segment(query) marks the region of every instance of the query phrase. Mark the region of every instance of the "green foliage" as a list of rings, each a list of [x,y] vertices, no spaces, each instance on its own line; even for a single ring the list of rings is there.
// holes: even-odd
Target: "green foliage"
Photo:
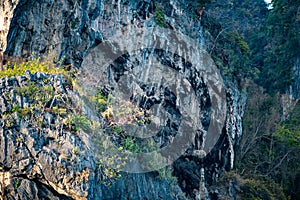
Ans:
[[[112,129],[113,134],[119,135],[120,134],[123,132],[122,128],[118,126],[113,126]]]
[[[27,81],[20,87],[14,87],[13,90],[17,96],[20,96],[28,101],[29,107],[24,107],[16,106],[12,107],[10,111],[0,114],[0,116],[6,128],[18,128],[21,119],[22,120],[34,127],[43,127],[56,128],[60,127],[58,131],[69,131],[76,133],[80,130],[87,132],[93,132],[99,134],[99,130],[103,127],[101,123],[92,121],[82,114],[81,106],[74,105],[69,96],[63,93],[56,91],[48,79],[37,81]],[[98,143],[100,153],[99,166],[99,171],[102,179],[101,184],[110,185],[116,180],[121,177],[121,168],[125,166],[128,159],[126,151],[137,152],[141,152],[141,147],[133,140],[129,136],[125,143],[118,146],[110,142],[110,137],[106,138],[103,134]],[[133,113],[131,120],[137,123],[143,123],[144,118],[141,116],[145,113],[131,105],[126,109],[129,104],[120,106],[121,110],[116,109],[114,113],[109,114],[112,104],[110,95],[106,96],[102,93],[99,87],[95,96],[87,96],[84,103],[88,103],[95,105],[96,111],[100,117],[103,112],[107,112],[109,118],[112,114],[117,119],[125,118],[125,116]],[[15,65],[5,71],[1,71],[3,76],[11,76],[22,75],[28,68],[32,72],[58,73],[62,72],[65,78],[70,78],[70,72],[60,71],[60,68],[54,68],[54,65],[44,62],[40,62],[38,58],[17,66]],[[119,125],[108,126],[106,123],[106,127],[111,130],[110,134],[115,135],[122,135],[123,130]],[[4,96],[10,105],[12,102],[13,93],[5,93]],[[72,150],[73,155],[80,155],[80,149],[75,146]],[[15,187],[18,187],[19,183],[15,182]],[[16,140],[20,141],[22,139],[18,138]],[[53,118],[59,119],[54,121]],[[117,120],[118,123],[122,122]]]
[[[134,153],[134,154],[141,153],[145,153],[152,152],[158,150],[158,147],[154,140],[151,138],[144,139],[138,138],[124,134],[122,133],[123,134],[118,133],[118,137],[120,141],[117,145],[118,147],[123,149],[127,152]]]
[[[165,25],[165,16],[164,11],[161,7],[157,6],[156,5],[156,10],[154,14],[154,21],[160,26],[164,27]]]
[[[289,118],[284,121],[275,133],[275,137],[281,142],[285,144],[290,148],[288,149],[298,148],[300,151],[300,102],[298,102],[290,113],[290,114]]]
[[[51,112],[54,114],[59,115],[63,115],[67,114],[67,109],[65,108],[60,108],[56,106],[53,106]]]
[[[189,5],[187,6],[194,9],[198,7],[202,7],[212,2],[211,0],[188,0],[185,2]]]
[[[17,126],[17,121],[14,116],[10,113],[3,113],[1,117],[4,123],[7,128],[13,128]]]
[[[224,34],[225,35],[220,38],[221,39],[220,44],[215,44],[218,45],[224,45],[225,49],[220,49],[220,51],[217,49],[211,53],[214,53],[214,57],[217,59],[221,60],[219,63],[219,67],[222,69],[223,73],[229,77],[239,78],[250,75],[247,64],[249,57],[249,47],[248,45],[243,38],[238,32],[229,32]],[[215,48],[219,48],[221,47],[217,47]],[[221,53],[220,55],[218,54]]]
[[[14,106],[16,107],[13,107],[11,111],[12,113],[20,111],[22,109],[18,106]]]
[[[15,180],[14,183],[14,188],[17,189],[20,185],[21,184],[19,180]]]
[[[94,96],[92,100],[95,102],[96,102],[96,107],[98,110],[98,112],[104,112],[107,108],[108,101],[108,97],[105,96],[102,91],[98,88],[97,94]]]
[[[256,174],[252,174],[247,176],[241,176],[234,171],[229,171],[231,172],[226,172],[221,175],[218,182],[219,187],[224,187],[228,191],[230,187],[234,184],[234,186],[237,190],[239,199],[252,200],[286,200],[286,198],[283,192],[283,189],[271,179],[266,177],[260,176]]]
[[[143,163],[141,163],[141,168],[146,171],[156,169],[160,169],[162,165],[163,167],[165,162],[166,163],[167,158],[162,155],[159,151],[153,151],[151,154],[151,156],[147,156],[143,159]],[[162,176],[167,174],[163,174],[165,173],[162,169],[161,174]],[[159,171],[158,173],[160,173]]]
[[[32,73],[38,72],[42,72],[48,74],[67,74],[68,72],[64,69],[60,67],[56,67],[55,64],[54,64],[48,60],[44,61],[41,61],[40,58],[34,59],[36,58],[33,59],[26,62],[22,62],[22,63],[18,65],[15,63],[11,63],[10,61],[7,65],[8,67],[6,70],[0,71],[0,78],[5,77],[10,77],[24,75],[24,73],[27,69],[28,70]]]
[[[243,35],[237,30],[232,30],[232,28],[226,27],[222,27],[222,24],[220,23],[214,18],[210,15],[205,15],[202,20],[203,26],[206,30],[208,30],[213,38],[208,45],[209,51],[218,67],[221,69],[222,73],[228,77],[233,80],[237,78],[240,79],[246,76],[252,76],[252,72],[248,65],[249,60],[250,48],[248,43],[245,39]]]
[[[127,151],[129,151],[133,153],[140,153],[142,152],[142,148],[141,147],[135,140],[135,138],[131,137],[127,137],[125,140],[124,144],[123,145]]]
[[[17,112],[18,117],[22,118],[22,119],[26,117],[27,115],[32,114],[33,110],[32,107],[19,108],[21,107],[18,106],[16,106],[12,108],[11,113]]]
[[[125,130],[123,130],[123,125],[131,125],[135,127],[148,122],[150,117],[149,113],[143,109],[139,108],[131,102],[117,99],[117,98],[109,94],[104,94],[101,87],[96,88],[94,91],[89,91],[85,88],[81,88],[80,84],[78,84],[73,80],[76,89],[80,94],[82,98],[82,103],[93,107],[96,115],[100,118],[104,119],[102,124],[97,123],[86,120],[84,116],[78,115],[69,115],[63,118],[64,126],[76,133],[80,127],[81,128],[88,130],[90,129],[97,137],[93,139],[93,141],[100,153],[99,158],[99,172],[101,176],[101,181],[100,183],[108,186],[112,185],[115,181],[121,177],[121,169],[126,165],[128,158],[128,153],[138,153],[142,152],[142,147],[144,147],[143,142],[125,134]]]
[[[74,29],[79,25],[80,21],[78,17],[76,17],[76,18],[71,20],[71,29]]]
[[[17,94],[24,97],[28,98],[30,102],[41,102],[41,104],[45,104],[45,103],[53,98],[54,94],[54,90],[53,86],[49,85],[45,86],[39,85],[38,83],[30,82],[25,86],[19,87],[15,87]]]
[[[122,100],[118,100],[113,97],[110,95],[105,106],[106,106],[106,110],[105,111],[101,113],[101,116],[109,122],[115,124],[116,126],[129,125],[137,127],[137,126],[147,124],[151,122],[152,117],[149,110],[147,110],[140,108],[133,103],[129,101]]]
[[[173,168],[169,166],[165,166],[167,167],[162,168],[157,171],[159,175],[159,178],[162,180],[166,179],[166,180],[170,181],[171,184],[176,184],[178,181],[176,177],[172,175],[174,174],[172,174],[173,172]]]
[[[75,113],[70,108],[73,106],[71,100],[66,95],[55,90],[52,84],[50,84],[49,79],[47,78],[37,81],[25,81],[21,87],[14,87],[15,94],[25,99],[29,104],[29,106],[19,107],[21,106],[16,106],[11,109],[10,113],[17,113],[18,117],[31,123],[34,127],[51,126],[53,122],[49,118],[45,120],[44,115],[46,112],[56,116],[60,120],[61,124],[55,124],[58,126],[60,125],[69,130],[76,132],[80,129],[87,132],[91,131],[90,127],[91,123],[85,116]],[[5,71],[1,71],[4,73],[10,73],[11,76],[20,75],[19,73],[24,73],[25,70],[31,70],[31,72],[57,73],[61,73],[67,80],[73,76],[74,76],[73,71],[68,71],[61,68],[56,68],[54,63],[47,60],[42,62],[38,59],[34,59],[27,62],[24,62],[19,65],[15,65],[11,68],[9,68]],[[11,95],[6,94],[7,101],[11,103]],[[6,126],[9,127],[15,123],[13,123],[7,120]]]
[[[87,116],[81,115],[74,115],[72,118],[72,123],[77,127],[83,130],[84,131],[90,131],[90,121],[85,117]]]
[[[40,122],[44,121],[43,120],[43,117],[39,116],[43,113],[43,108],[46,104],[47,103],[51,101],[54,95],[54,88],[51,86],[43,86],[38,83],[34,82],[28,81],[26,86],[20,87],[14,87],[14,91],[17,96],[21,96],[22,98],[26,98],[29,104],[29,106],[20,107],[20,105],[15,105],[17,106],[12,107],[12,109],[8,111],[7,115],[11,115],[12,117],[12,114],[16,113],[16,116],[22,119],[27,120],[31,119],[31,123],[35,124],[35,126],[40,127]],[[9,104],[13,103],[12,102],[12,94],[10,94],[6,93],[5,97]],[[6,127],[10,128],[14,124],[11,120],[7,120],[5,123]],[[4,116],[3,114],[2,117]]]
[[[80,149],[79,151],[78,147],[74,147],[72,150],[72,153],[76,155],[79,155],[80,153]]]
[[[244,41],[243,37],[242,37],[236,32],[234,32],[233,35],[234,38],[233,38],[236,43],[242,54],[246,54],[249,53],[250,49],[247,43],[247,42]]]
[[[281,126],[277,131],[275,134],[275,138],[276,137],[281,141],[285,143],[291,148],[292,148],[296,147],[300,149],[300,129],[299,129],[296,131],[294,131],[284,126]]]
[[[267,17],[266,22],[264,26],[261,30],[262,34],[263,33],[267,43],[264,47],[264,51],[259,61],[260,65],[258,67],[260,71],[259,79],[258,77],[257,81],[258,83],[266,88],[267,88],[268,92],[274,93],[278,91],[285,92],[286,89],[293,81],[292,69],[295,63],[295,58],[299,55],[300,51],[299,38],[299,28],[297,16],[298,8],[300,5],[300,1],[295,1],[273,0],[273,9],[269,13]],[[255,40],[253,46],[260,45],[259,41]]]
[[[294,195],[298,189],[297,188],[297,177],[300,172],[300,142],[299,144],[300,136],[300,106],[298,102],[286,121],[282,122],[281,115],[282,109],[280,106],[280,99],[263,92],[255,86],[250,85],[247,106],[244,116],[243,123],[243,136],[237,149],[237,153],[236,168],[241,174],[250,177],[254,174],[260,174],[265,177],[271,178],[275,182],[280,185],[287,196]],[[273,195],[275,190],[269,190]],[[291,196],[292,200],[295,196]]]
[[[243,183],[241,187],[240,186],[241,199],[246,199],[253,200],[251,199],[264,200],[277,200],[282,199],[280,200],[285,200],[286,198],[283,192],[282,188],[281,188],[275,183],[271,180],[258,177],[255,177],[251,178],[247,178],[243,180]]]
[[[83,115],[73,114],[71,114],[64,118],[63,122],[65,125],[65,126],[69,128],[69,130],[76,132],[80,130],[80,129],[86,132],[90,132],[91,130],[91,123],[89,119],[87,119],[87,117]]]
[[[139,131],[138,127],[151,122],[152,118],[150,111],[140,108],[131,101],[126,101],[112,95],[103,92],[106,88],[99,87],[92,91],[82,87],[74,81],[77,90],[83,98],[83,102],[87,105],[91,105],[94,109],[95,113],[98,117],[103,119],[104,124],[94,126],[90,121],[91,130],[95,132],[97,137],[92,140],[100,153],[99,158],[99,172],[101,176],[101,184],[110,186],[119,178],[121,177],[121,169],[127,164],[129,155],[153,151],[157,149],[157,145],[152,138],[145,139],[137,138],[128,135],[134,131]],[[74,117],[69,115],[64,121],[65,126],[74,131],[77,131],[77,126],[74,122]],[[161,172],[162,176],[171,177],[170,173],[167,171]],[[164,159],[160,156],[155,157],[159,160]]]
[[[235,1],[223,0],[217,1],[213,0],[211,4],[208,4],[205,10],[206,15],[203,16],[201,21],[205,29],[209,31],[212,37],[210,44],[208,41],[208,48],[215,62],[227,77],[235,79],[241,79],[246,76],[255,80],[255,82],[267,89],[267,93],[274,94],[278,92],[285,92],[294,80],[293,79],[292,69],[295,64],[296,59],[300,52],[299,37],[299,25],[298,8],[300,5],[299,1],[274,0],[272,4],[274,8],[268,11],[264,0],[258,1],[251,0],[243,1]]]
[[[98,163],[99,166],[101,170],[101,184],[103,184],[109,186],[113,184],[117,179],[122,177],[121,172],[122,167],[126,165],[128,158],[123,148],[124,147],[115,148],[112,144],[107,141],[109,140],[105,140],[101,142],[103,146],[102,147],[101,157]]]
[[[268,11],[264,1],[247,0],[243,1],[213,0],[211,4],[206,7],[205,14],[202,18],[202,24],[210,33],[212,37],[211,41],[207,43],[210,51],[215,62],[227,77],[239,78],[245,76],[252,79],[259,85],[248,89],[249,95],[247,106],[243,120],[243,136],[237,149],[236,166],[240,174],[247,175],[247,179],[242,189],[244,193],[243,199],[281,199],[282,194],[277,194],[275,189],[268,187],[275,182],[282,187],[287,196],[291,195],[291,199],[295,199],[295,194],[299,187],[297,177],[300,173],[300,153],[299,148],[300,112],[296,112],[298,105],[285,122],[281,123],[282,108],[276,94],[280,92],[285,92],[293,81],[292,69],[300,53],[299,36],[299,11],[300,1],[272,0],[273,9]],[[273,183],[251,176],[254,174],[261,174],[265,177],[271,178]],[[267,90],[261,91],[256,89],[261,85]]]

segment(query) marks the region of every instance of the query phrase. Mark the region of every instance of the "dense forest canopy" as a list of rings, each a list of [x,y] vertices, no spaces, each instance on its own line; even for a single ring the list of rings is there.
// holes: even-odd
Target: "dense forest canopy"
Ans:
[[[212,54],[219,65],[223,70],[224,74],[241,78],[247,77],[252,78],[260,85],[267,89],[268,93],[284,92],[293,81],[292,71],[296,59],[300,52],[299,43],[299,1],[290,1],[276,0],[272,1],[273,9],[268,9],[266,4],[263,0],[259,1],[248,0],[246,1],[232,1],[223,0],[219,1],[213,1],[207,4],[207,11],[202,23],[212,34],[213,40],[209,49]],[[214,21],[215,18],[219,19]]]
[[[209,30],[212,39],[208,42],[208,49],[211,54],[225,76],[232,80],[237,80],[243,83],[247,78],[251,83],[247,89],[248,93],[248,100],[243,123],[244,133],[241,141],[237,148],[238,156],[236,163],[236,172],[244,177],[244,180],[248,185],[242,189],[244,198],[275,199],[285,199],[284,195],[280,192],[282,187],[286,197],[293,199],[299,199],[300,161],[300,129],[299,102],[286,118],[282,117],[283,106],[280,95],[289,91],[294,81],[296,62],[300,55],[300,0],[273,0],[269,6],[262,0],[250,0],[242,1],[219,0],[206,3],[206,11],[201,21],[206,30]]]

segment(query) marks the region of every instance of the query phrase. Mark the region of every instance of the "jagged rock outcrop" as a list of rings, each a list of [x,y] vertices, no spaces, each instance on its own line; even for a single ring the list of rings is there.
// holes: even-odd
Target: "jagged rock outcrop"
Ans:
[[[292,85],[292,93],[293,99],[299,99],[300,97],[300,91],[299,93],[300,89],[300,58],[297,58],[295,65],[293,69],[294,81]]]
[[[57,106],[70,101],[76,103],[66,109],[71,113],[79,106],[88,117],[105,123],[101,116],[95,116],[94,110],[87,104],[83,105],[79,103],[81,97],[77,93],[67,89],[59,76],[30,75],[8,79],[2,79],[2,89],[0,102],[2,107],[2,113],[11,116],[15,125],[7,127],[7,121],[3,121],[0,142],[6,151],[0,155],[1,179],[1,194],[3,198],[30,199],[69,199],[209,199],[211,195],[218,196],[216,191],[210,191],[209,187],[217,181],[221,171],[232,168],[234,159],[234,146],[242,133],[241,120],[243,113],[244,99],[235,85],[225,82],[211,59],[204,49],[204,42],[199,18],[184,17],[185,1],[176,1],[164,2],[157,5],[152,1],[101,1],[56,1],[44,0],[39,3],[21,0],[15,10],[8,38],[7,55],[28,57],[33,51],[42,56],[49,51],[55,51],[59,57],[66,56],[65,64],[73,64],[82,69],[78,82],[90,93],[97,86],[111,88],[110,92],[117,96],[124,94],[141,107],[147,109],[153,106],[162,107],[167,114],[162,114],[158,108],[153,114],[161,121],[162,129],[152,137],[158,146],[162,148],[169,145],[177,136],[187,134],[188,138],[179,148],[180,152],[175,162],[169,163],[174,170],[173,175],[178,178],[178,183],[172,185],[167,178],[158,178],[157,172],[138,174],[126,174],[115,182],[112,187],[101,186],[101,171],[97,162],[99,158],[97,148],[92,140],[96,136],[82,131],[74,133],[51,112],[39,113],[45,127],[31,127],[34,118],[23,121],[12,109],[17,106],[23,109],[29,104],[22,96],[15,96],[16,101],[9,102],[6,96],[14,93],[13,86],[22,86],[23,82],[33,81],[43,87],[48,86],[41,82],[48,82],[60,96],[62,100],[56,102]],[[184,121],[183,112],[190,114],[192,120],[187,123],[188,128],[181,132],[180,126]],[[146,171],[139,161],[135,166],[142,171]],[[158,11],[159,6],[163,7],[164,13]],[[47,107],[56,106],[47,101]],[[113,135],[114,140],[119,142],[118,136]],[[97,46],[103,39],[106,41]]]
[[[282,114],[282,120],[284,120],[288,118],[290,113],[295,107],[300,98],[300,60],[298,57],[292,70],[293,81],[290,87],[286,90],[285,94],[282,94],[281,97],[281,101],[282,111],[281,116]]]
[[[202,32],[199,19],[190,22],[193,29],[192,31],[181,25],[188,19],[183,17],[179,18],[178,14],[185,8],[181,1],[173,1],[165,8],[172,11],[165,13],[165,29],[155,26],[155,16],[157,15],[150,2],[142,1],[136,8],[134,3],[128,5],[116,2],[111,4],[107,4],[100,18],[103,36],[106,41],[89,52],[82,65],[82,84],[86,88],[92,88],[98,84],[113,88],[113,95],[125,95],[129,99],[133,99],[139,105],[146,108],[161,106],[168,114],[155,113],[164,125],[162,131],[153,137],[155,141],[159,141],[159,146],[163,147],[168,146],[171,142],[180,132],[180,119],[182,123],[183,115],[178,111],[182,105],[188,113],[193,113],[198,130],[189,135],[192,139],[190,145],[182,155],[173,165],[175,175],[178,179],[181,189],[187,193],[188,198],[198,198],[203,199],[210,198],[209,186],[216,182],[221,172],[233,167],[234,157],[234,147],[242,133],[242,116],[246,99],[234,85],[226,85],[212,61],[203,48]],[[217,134],[213,138],[215,139],[212,151],[205,146],[211,143],[207,141],[215,133],[210,130],[212,121],[219,116],[220,122],[223,114],[224,120],[220,127],[215,123]],[[189,82],[193,90],[188,92],[183,84],[181,78]],[[192,102],[194,92],[199,105],[194,107]],[[179,33],[172,30],[180,30],[191,37],[182,37]],[[201,156],[202,150],[207,151],[207,156]],[[141,8],[148,8],[141,14],[139,14]],[[133,18],[130,9],[136,12]],[[192,42],[191,36],[195,38],[197,43]],[[173,88],[169,97],[168,88]],[[217,103],[214,98],[218,99]],[[189,99],[185,99],[186,95]]]
[[[152,199],[171,199],[181,194],[179,187],[169,185],[169,181],[158,179],[156,174],[146,174],[127,176],[121,179],[111,188],[100,184],[101,179],[98,161],[98,153],[92,141],[92,133],[88,134],[82,131],[76,132],[70,130],[66,125],[66,120],[73,111],[68,109],[75,109],[76,106],[69,107],[72,103],[76,103],[78,99],[78,95],[70,90],[60,75],[48,75],[41,73],[32,74],[27,71],[25,76],[18,76],[15,78],[4,78],[0,79],[1,98],[1,108],[0,113],[1,117],[0,140],[0,145],[5,150],[0,153],[0,195],[1,199],[119,199],[127,198],[134,199],[142,199],[146,196]],[[44,99],[44,90],[52,91],[52,95]],[[58,106],[60,110],[54,111]],[[41,105],[41,102],[46,103]]]
[[[99,15],[100,9],[100,0],[92,1],[93,0],[71,1],[57,1],[45,0],[38,2],[27,0],[20,0],[14,11],[14,16],[11,23],[7,40],[7,47],[5,52],[8,56],[21,57],[29,57],[33,53],[37,56],[45,56],[50,53],[55,53],[58,58],[66,56],[65,64],[72,64],[78,67],[80,64],[87,50],[101,41],[102,39],[100,32],[94,28],[94,20]]]
[[[37,88],[50,91],[53,88],[53,95],[43,102],[54,101],[53,106],[57,104],[61,104],[62,99],[55,101],[55,96],[59,98],[65,96],[66,92],[64,86],[62,77],[57,75],[48,75],[41,73],[30,74],[28,71],[26,76],[18,76],[15,78],[3,78],[0,80],[1,100],[1,111],[0,146],[5,150],[1,152],[0,159],[1,188],[0,193],[1,199],[84,199],[93,190],[96,165],[95,160],[93,156],[92,145],[88,135],[83,132],[77,135],[69,131],[63,130],[62,123],[56,118],[54,113],[45,109],[36,99],[41,98],[45,93],[38,93]]]
[[[0,56],[6,48],[7,42],[6,38],[9,30],[11,20],[13,16],[13,12],[19,1],[17,0],[14,0],[10,1],[1,1],[0,4],[0,43]]]

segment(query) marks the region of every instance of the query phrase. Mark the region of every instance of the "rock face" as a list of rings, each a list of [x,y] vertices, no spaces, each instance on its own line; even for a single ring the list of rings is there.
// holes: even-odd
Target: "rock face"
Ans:
[[[115,3],[105,5],[99,19],[100,29],[106,42],[91,50],[82,63],[82,83],[85,88],[91,88],[98,84],[113,88],[113,93],[128,99],[133,99],[139,105],[146,108],[154,108],[154,115],[158,117],[164,125],[163,130],[153,137],[161,147],[169,147],[171,141],[175,140],[180,134],[180,124],[184,118],[179,106],[182,106],[187,113],[192,114],[193,124],[197,126],[196,130],[191,128],[184,130],[194,132],[186,137],[192,138],[188,146],[177,161],[173,163],[174,174],[178,179],[179,186],[186,193],[188,198],[195,199],[208,199],[215,191],[209,191],[209,186],[216,182],[221,172],[233,167],[234,157],[234,147],[242,132],[242,121],[245,99],[234,85],[226,85],[208,54],[206,54],[203,45],[202,31],[199,20],[191,20],[191,30],[181,24],[187,24],[188,18],[177,17],[184,8],[183,2],[173,1],[165,7],[165,18],[163,28],[155,25],[157,12],[151,2],[143,1],[138,4],[131,2],[129,4]],[[155,113],[156,106],[163,110],[168,114]],[[212,124],[216,117],[220,120],[222,124]],[[184,81],[190,84],[191,90],[187,90]],[[217,130],[215,135],[211,128],[212,126]],[[171,88],[175,88],[171,92],[167,90]],[[136,14],[132,16],[131,9]],[[184,37],[179,33],[185,33]],[[139,160],[139,164],[144,161]]]
[[[18,0],[15,0],[11,1],[1,1],[0,4],[0,11],[1,9],[0,16],[0,53],[1,55],[6,48],[7,42],[6,38],[8,33],[8,32],[11,20],[13,16],[13,12],[18,3]]]
[[[294,66],[292,72],[294,81],[293,79],[293,81],[291,85],[287,90],[285,94],[281,95],[282,114],[282,119],[284,120],[288,118],[290,113],[295,107],[298,101],[299,101],[300,95],[299,90],[300,92],[300,58],[297,58]]]
[[[297,58],[297,60],[295,66],[293,70],[294,77],[294,81],[292,87],[293,94],[291,95],[293,95],[293,99],[299,99],[300,97],[299,90],[300,92],[300,58]]]
[[[87,49],[100,42],[102,38],[100,32],[94,29],[93,25],[95,18],[99,15],[100,7],[100,0],[92,1],[93,0],[73,1],[59,1],[43,0],[38,3],[28,0],[20,0],[14,12],[14,16],[12,20],[7,40],[8,45],[5,52],[8,56],[21,57],[28,57],[34,52],[36,56],[40,56],[55,52],[59,58],[66,56],[65,64],[74,64],[75,66],[79,66],[85,54]]]
[[[51,111],[47,111],[40,107],[38,102],[28,96],[25,90],[34,90],[38,85],[43,89],[53,89],[53,92],[62,97],[65,91],[63,83],[62,77],[53,75],[49,76],[42,73],[31,74],[29,72],[24,76],[19,76],[16,78],[3,78],[0,80],[1,100],[1,109],[0,113],[1,117],[0,140],[1,147],[5,150],[1,152],[0,159],[1,189],[0,193],[1,199],[82,199],[87,196],[93,189],[90,184],[95,176],[95,162],[91,148],[91,143],[87,135],[83,133],[75,135],[68,131],[63,131],[63,127],[57,128],[62,124],[57,122],[57,120]],[[39,98],[36,90],[35,99]],[[36,86],[31,86],[32,82]]]
[[[100,184],[101,178],[97,155],[92,138],[93,133],[80,131],[75,133],[66,127],[66,121],[75,107],[74,103],[69,111],[69,106],[78,99],[78,95],[67,88],[61,76],[57,75],[48,75],[41,73],[32,74],[28,71],[25,76],[18,76],[14,78],[0,78],[0,86],[1,94],[0,98],[1,106],[0,114],[1,118],[0,139],[0,144],[3,150],[0,154],[0,199],[116,199],[142,199],[146,196],[152,199],[171,199],[181,194],[180,188],[175,186],[171,187],[169,181],[158,179],[156,174],[146,174],[127,176],[121,179],[111,188]],[[60,113],[54,111],[59,106]]]
[[[23,87],[31,81],[43,87],[53,86],[54,94],[59,95],[53,106],[50,100],[45,103],[46,107],[59,106],[65,102],[73,102],[72,107],[62,107],[72,113],[79,107],[88,118],[104,122],[101,116],[96,116],[88,104],[79,104],[81,96],[68,89],[60,76],[29,73],[25,76],[1,80],[1,95],[0,99],[1,115],[10,116],[8,120],[1,120],[0,143],[5,151],[0,154],[0,195],[4,199],[168,199],[208,199],[218,196],[218,192],[209,190],[223,171],[233,167],[234,157],[234,147],[242,133],[242,118],[245,100],[235,85],[224,81],[204,48],[204,40],[199,18],[195,19],[183,15],[186,5],[185,1],[167,1],[157,4],[150,0],[136,1],[56,1],[44,0],[39,3],[25,0],[20,0],[15,10],[8,37],[8,44],[5,53],[11,56],[29,56],[33,51],[40,55],[46,54],[49,50],[57,53],[59,57],[66,56],[65,64],[73,64],[82,70],[78,81],[84,89],[93,89],[97,86],[108,88],[115,97],[123,95],[144,109],[158,108],[153,111],[163,129],[151,137],[160,148],[168,147],[174,141],[180,144],[166,153],[160,153],[164,158],[176,161],[169,163],[178,182],[171,184],[167,177],[159,178],[157,171],[138,174],[125,173],[110,188],[100,184],[102,171],[97,163],[99,159],[97,146],[92,140],[94,135],[80,131],[74,134],[53,111],[37,112],[34,118],[21,119],[18,114],[31,103],[24,97],[15,95],[14,87]],[[134,166],[138,170],[147,171],[141,158]],[[43,126],[33,126],[37,114],[42,121]],[[175,138],[187,138],[182,144]],[[119,136],[112,135],[115,140],[119,141]],[[185,129],[180,127],[187,121]],[[16,107],[21,107],[21,111],[16,111]],[[185,118],[185,112],[191,118]],[[97,46],[103,39],[106,41]],[[160,6],[164,12],[159,11]]]

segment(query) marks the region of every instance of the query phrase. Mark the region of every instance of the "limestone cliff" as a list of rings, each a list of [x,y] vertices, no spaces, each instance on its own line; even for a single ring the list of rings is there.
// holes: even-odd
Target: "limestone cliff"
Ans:
[[[29,57],[33,52],[36,56],[40,56],[55,52],[57,57],[66,56],[65,64],[72,64],[76,66],[79,66],[85,54],[87,49],[95,45],[101,41],[101,36],[100,32],[94,29],[92,25],[95,19],[99,15],[100,7],[100,1],[91,1],[87,0],[81,1],[42,1],[40,2],[21,0],[14,11],[14,16],[11,22],[10,29],[7,39],[8,46],[5,51],[8,56],[21,57]]]
[[[6,38],[8,33],[8,32],[11,20],[13,16],[13,12],[18,3],[18,1],[1,1],[0,4],[0,11],[1,9],[0,16],[0,53],[1,55],[6,48],[7,42]]]
[[[27,72],[26,76],[1,79],[1,109],[2,123],[0,142],[5,151],[0,154],[0,195],[4,199],[184,199],[210,199],[218,195],[218,190],[209,190],[223,171],[232,168],[235,156],[234,147],[242,133],[242,121],[245,99],[235,84],[224,81],[216,66],[206,51],[201,24],[201,16],[192,17],[188,15],[186,2],[182,0],[157,2],[149,0],[135,1],[110,1],[106,0],[58,1],[44,0],[40,1],[20,0],[15,9],[7,39],[6,55],[28,57],[34,52],[39,56],[45,56],[49,51],[61,58],[65,56],[64,65],[71,64],[79,68],[77,84],[81,86],[79,90],[73,85],[65,82],[61,76]],[[100,143],[102,134],[96,134],[87,127],[76,131],[65,120],[69,114],[84,115],[88,120],[102,122],[101,131],[116,145],[122,145],[122,134],[115,134],[112,123],[117,123],[107,116],[99,114],[86,99],[97,87],[106,88],[104,92],[117,98],[123,95],[144,110],[153,108],[153,114],[162,127],[150,138],[154,145],[163,149],[174,142],[179,144],[166,152],[159,152],[166,160],[170,159],[175,162],[168,162],[178,182],[172,182],[169,177],[160,177],[158,171],[146,170],[154,166],[143,166],[143,158],[132,164],[131,168],[123,171],[138,170],[145,173],[137,174],[124,172],[109,188],[102,183],[105,170],[98,165],[102,159],[99,150],[104,144]],[[51,96],[33,112],[21,117],[30,100],[27,94],[18,94],[15,88],[26,88],[32,82],[53,92]],[[40,100],[32,99],[31,105],[39,104]],[[143,130],[133,128],[127,129],[124,125],[123,130]],[[38,126],[35,121],[41,121]],[[52,108],[57,107],[58,111]]]

